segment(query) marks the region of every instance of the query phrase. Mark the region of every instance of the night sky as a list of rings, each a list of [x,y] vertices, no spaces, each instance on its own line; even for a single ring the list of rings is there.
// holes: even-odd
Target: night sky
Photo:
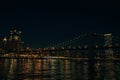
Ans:
[[[119,33],[120,29],[119,30],[120,22],[120,10],[119,5],[111,0],[107,1],[102,1],[100,0],[100,2],[91,0],[83,0],[79,2],[52,1],[47,1],[43,2],[35,1],[26,1],[22,2],[18,1],[14,2],[9,1],[0,3],[0,38],[2,38],[4,36],[9,36],[10,30],[12,27],[16,27],[20,29],[22,32],[22,39],[25,43],[27,45],[33,47],[41,47],[61,42],[75,37],[79,35],[80,35],[81,32],[112,32]]]

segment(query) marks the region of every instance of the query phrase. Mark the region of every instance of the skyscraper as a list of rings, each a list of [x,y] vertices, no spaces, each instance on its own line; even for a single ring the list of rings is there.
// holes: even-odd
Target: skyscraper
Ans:
[[[21,31],[16,29],[12,29],[10,32],[10,51],[14,51],[19,52],[21,49]]]

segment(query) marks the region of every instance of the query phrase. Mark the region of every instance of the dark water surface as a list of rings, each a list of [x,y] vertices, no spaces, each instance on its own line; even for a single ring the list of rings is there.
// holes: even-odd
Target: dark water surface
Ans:
[[[99,80],[120,80],[120,61],[115,61],[109,60],[111,61],[95,61],[94,65],[89,65],[90,62],[89,61],[85,61],[69,59],[36,59],[4,59],[0,61],[0,80],[92,80],[90,79]],[[93,68],[89,67],[92,66]],[[92,69],[94,70],[91,70]]]

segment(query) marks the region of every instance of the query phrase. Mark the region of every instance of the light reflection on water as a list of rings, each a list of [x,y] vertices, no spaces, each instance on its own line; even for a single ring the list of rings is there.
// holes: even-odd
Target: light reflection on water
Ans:
[[[70,59],[72,60],[53,59],[5,59],[1,61],[0,62],[0,80],[90,80],[91,74],[93,74],[93,73],[89,71],[91,71],[89,67],[89,61],[74,60]],[[120,72],[120,62],[118,61],[114,61],[110,60],[112,61],[96,61],[94,65],[93,64],[94,70],[94,75],[93,75],[95,80],[120,80],[120,76],[119,78]]]

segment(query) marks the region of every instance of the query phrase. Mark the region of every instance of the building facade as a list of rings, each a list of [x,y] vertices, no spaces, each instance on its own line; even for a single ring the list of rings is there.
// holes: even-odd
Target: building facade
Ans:
[[[9,46],[9,50],[12,51],[16,51],[17,52],[21,51],[21,46],[22,48],[21,43],[21,34],[22,32],[20,30],[12,29],[10,32]]]

